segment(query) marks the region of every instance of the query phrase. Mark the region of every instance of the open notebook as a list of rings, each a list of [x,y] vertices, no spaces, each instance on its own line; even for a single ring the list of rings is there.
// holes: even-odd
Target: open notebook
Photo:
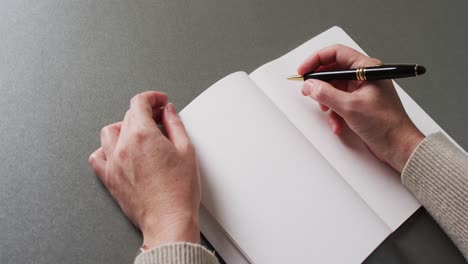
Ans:
[[[332,133],[325,116],[315,102],[301,95],[301,83],[286,80],[306,57],[318,49],[338,42],[363,52],[355,42],[340,28],[333,27],[283,56],[262,66],[250,74],[239,72],[229,75],[213,85],[181,111],[182,118],[197,150],[202,178],[201,230],[221,256],[229,263],[355,263],[362,262],[384,239],[407,219],[420,205],[401,184],[397,172],[375,158],[357,136],[347,131],[343,137],[338,137]],[[404,106],[411,118],[426,135],[442,130],[399,86],[395,84]]]

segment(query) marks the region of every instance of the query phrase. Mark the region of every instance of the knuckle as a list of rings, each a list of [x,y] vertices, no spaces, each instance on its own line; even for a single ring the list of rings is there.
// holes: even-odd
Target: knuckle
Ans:
[[[102,137],[106,135],[108,128],[108,126],[106,126],[102,128],[100,132],[100,136]]]
[[[115,158],[119,161],[123,161],[124,160],[128,157],[128,153],[127,149],[123,148],[116,148],[114,151]]]
[[[146,141],[147,141],[150,136],[150,132],[149,129],[142,127],[137,129],[136,129],[133,134],[134,137],[137,143],[142,143]]]
[[[102,128],[100,133],[101,137],[105,136],[114,128],[114,124],[109,124],[111,125],[107,125]]]
[[[96,155],[93,153],[89,156],[88,161],[88,162],[93,169],[95,168],[96,162]]]
[[[134,104],[140,100],[141,96],[141,94],[136,94],[138,95],[133,96],[130,101],[130,104]]]

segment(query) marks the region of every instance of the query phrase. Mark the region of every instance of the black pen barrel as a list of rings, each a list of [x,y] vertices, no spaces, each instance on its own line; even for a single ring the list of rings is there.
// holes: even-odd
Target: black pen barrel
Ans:
[[[321,72],[315,72],[309,73],[304,75],[304,80],[311,79],[316,79],[324,81],[341,80],[355,80],[356,78],[356,70],[335,70],[337,71]]]
[[[401,78],[409,77],[413,77],[418,75],[418,65],[411,65],[401,64],[399,65],[386,65],[371,67],[366,67],[364,71],[365,76],[366,80],[394,79]]]
[[[303,78],[304,80],[311,79],[316,79],[324,81],[341,80],[369,80],[392,79],[411,77],[417,76],[425,73],[425,67],[414,64],[392,64],[390,65],[383,65],[359,68],[357,69],[340,70],[321,72],[311,72],[304,75]]]

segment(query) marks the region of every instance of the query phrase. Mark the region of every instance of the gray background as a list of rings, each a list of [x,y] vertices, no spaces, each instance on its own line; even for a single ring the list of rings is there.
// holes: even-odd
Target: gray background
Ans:
[[[467,0],[449,1],[336,1],[253,1],[247,0],[225,1],[214,0],[194,1],[171,0],[163,1],[127,0],[74,1],[44,0],[38,1],[0,0],[0,263],[131,263],[141,240],[139,234],[127,221],[88,166],[87,160],[90,153],[99,146],[99,131],[102,126],[122,119],[132,95],[148,89],[157,89],[168,93],[180,110],[211,84],[225,75],[238,70],[250,71],[266,62],[279,56],[334,25],[339,25],[369,54],[386,62],[416,62],[428,67],[426,76],[398,81],[406,91],[464,148],[468,148],[468,120],[465,107],[468,98],[466,64],[468,57],[468,4]],[[367,263],[463,263],[461,256],[425,211],[421,209],[369,257]]]

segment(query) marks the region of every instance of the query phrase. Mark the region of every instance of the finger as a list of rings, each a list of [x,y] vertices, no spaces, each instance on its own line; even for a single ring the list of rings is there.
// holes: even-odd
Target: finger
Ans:
[[[337,68],[342,68],[346,69],[381,64],[381,61],[367,56],[349,47],[340,44],[336,44],[322,49],[314,53],[305,60],[299,67],[297,71],[301,75],[311,71],[315,71],[321,66],[326,66],[331,64],[335,64]]]
[[[101,145],[106,157],[110,157],[112,154],[114,150],[119,137],[122,124],[122,122],[119,122],[112,124],[105,127],[101,130]]]
[[[328,121],[331,128],[334,134],[339,135],[342,133],[343,127],[343,121],[342,117],[337,114],[336,112],[332,111],[330,111],[328,115]]]
[[[131,118],[131,113],[128,109],[124,116],[124,118],[122,122],[120,132],[119,139],[124,138],[126,138],[128,135],[128,128],[132,127],[131,126],[129,123]]]
[[[151,127],[156,127],[156,123],[153,117],[155,111],[157,114],[157,108],[161,108],[167,104],[167,95],[163,93],[159,92],[151,91],[141,93],[135,96],[131,100],[130,106],[130,110],[133,114],[132,117],[134,117],[137,121],[141,122],[144,126]]]
[[[337,89],[341,89],[339,90],[345,91],[341,88],[344,86],[340,83],[335,82],[337,81],[333,81],[329,82],[331,85]],[[330,108],[327,106],[323,104],[320,104],[319,102],[320,110],[322,110],[322,112],[327,112]],[[306,96],[308,95],[304,94],[304,89],[302,89],[302,95]]]
[[[94,171],[97,176],[102,180],[105,174],[106,158],[106,156],[101,146],[99,149],[98,149],[90,155],[89,160],[88,160],[90,165]]]
[[[183,151],[187,150],[191,146],[189,137],[181,120],[176,111],[175,107],[172,103],[168,103],[164,109],[163,116],[163,122],[167,135],[169,139],[175,146],[178,150]]]
[[[305,82],[302,88],[302,93],[305,95],[310,97],[316,101],[320,104],[324,105],[340,114],[342,114],[345,102],[351,98],[351,94],[340,90],[335,88],[328,83],[318,80],[310,79]]]
[[[339,67],[335,64],[337,63],[333,63],[331,64],[323,65],[319,66],[317,69],[313,70],[319,72],[325,71],[329,71],[337,69]]]

